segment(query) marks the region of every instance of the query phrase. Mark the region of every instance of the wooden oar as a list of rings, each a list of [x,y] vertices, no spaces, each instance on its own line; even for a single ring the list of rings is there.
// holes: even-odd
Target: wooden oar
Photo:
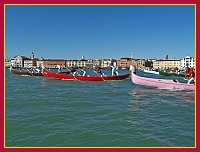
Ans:
[[[188,79],[184,77],[183,79],[185,80],[189,80]]]
[[[71,73],[73,77],[74,76],[74,79],[77,80],[77,79],[73,74],[69,69],[70,68],[66,67],[67,69],[70,73],[70,75]]]
[[[27,67],[27,71],[33,76],[32,72],[28,70],[28,69]]]
[[[94,73],[95,73],[101,77],[103,81],[105,81],[102,76],[102,75],[97,72],[94,70],[93,69]]]

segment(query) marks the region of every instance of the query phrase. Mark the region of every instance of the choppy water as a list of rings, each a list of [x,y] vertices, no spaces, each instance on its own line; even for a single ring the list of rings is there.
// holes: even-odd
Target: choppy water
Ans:
[[[91,82],[77,81],[68,81],[56,80],[44,77],[37,77],[13,75],[6,68],[6,111],[5,115],[6,121],[6,146],[54,146],[63,146],[67,147],[72,146],[123,146],[139,147],[160,146],[195,146],[195,130],[194,119],[195,103],[194,92],[165,90],[160,90],[132,84],[130,78],[122,81]],[[128,71],[124,70],[119,73],[127,73]],[[155,75],[148,75],[152,77],[158,77]],[[139,75],[145,75],[143,72]]]

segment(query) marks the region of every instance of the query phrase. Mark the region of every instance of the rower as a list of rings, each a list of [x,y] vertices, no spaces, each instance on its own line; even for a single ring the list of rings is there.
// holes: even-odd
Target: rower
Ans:
[[[193,84],[194,82],[195,74],[194,70],[193,70],[188,67],[186,67],[186,72],[185,79],[188,75],[189,76],[188,83],[189,84]]]
[[[41,73],[40,69],[37,68],[35,69],[36,73]]]
[[[58,73],[61,73],[62,72],[61,67],[60,65],[57,65],[58,69]]]
[[[68,69],[67,67],[68,71],[66,72],[67,76],[69,74],[75,75],[76,71],[76,69],[72,66]]]
[[[99,67],[95,70],[93,71],[101,75],[102,77],[104,74]]]
[[[86,72],[85,69],[84,71],[82,67],[78,67],[78,68],[74,74],[78,73],[76,74],[80,75],[85,76]]]
[[[112,62],[110,65],[110,67],[112,71],[112,77],[115,73],[115,75],[119,75],[117,70],[116,69],[116,68],[113,64]]]

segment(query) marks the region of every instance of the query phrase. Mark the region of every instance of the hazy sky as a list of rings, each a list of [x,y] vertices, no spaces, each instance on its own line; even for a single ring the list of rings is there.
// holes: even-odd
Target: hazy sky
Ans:
[[[124,6],[69,6],[64,5],[60,6],[6,6],[6,59],[10,59],[16,55],[23,55],[29,57],[33,51],[36,57],[40,59],[40,57],[56,59],[80,59],[83,53],[86,59],[93,59],[112,58],[119,59],[122,57],[131,57],[132,52],[133,50],[135,58],[151,58],[164,59],[167,54],[169,55],[169,59],[182,58],[188,55],[190,56],[194,56],[194,44],[195,46],[194,37],[195,27],[194,23],[195,17],[194,10],[194,6],[168,6],[164,5],[158,6],[138,6],[134,5]]]

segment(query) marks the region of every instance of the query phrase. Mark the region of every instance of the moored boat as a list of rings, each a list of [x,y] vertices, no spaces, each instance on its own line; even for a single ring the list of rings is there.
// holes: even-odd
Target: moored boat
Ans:
[[[101,81],[116,80],[122,80],[127,78],[131,75],[129,74],[114,76],[87,76],[89,75],[85,76],[76,76],[68,74],[61,72],[60,73],[54,72],[49,71],[45,69],[43,69],[42,72],[44,76],[57,78],[62,79],[69,80],[73,80],[88,81]]]
[[[16,69],[10,68],[10,72],[13,74],[15,74],[27,76],[43,76],[43,74],[42,73],[38,73],[30,71],[27,69],[27,71],[18,70]]]
[[[147,73],[155,74],[159,74],[159,72],[157,71],[152,70],[148,70],[144,69],[144,72]]]
[[[185,77],[185,74],[181,73],[171,72],[166,72],[160,71],[159,73],[160,75],[169,76],[174,76]]]
[[[175,89],[182,90],[194,90],[195,87],[194,84],[191,84],[181,83],[176,80],[161,79],[151,78],[143,77],[136,75],[136,71],[133,70],[131,73],[131,79],[134,84],[136,84],[146,86],[154,87],[162,89],[173,89],[177,90]]]

